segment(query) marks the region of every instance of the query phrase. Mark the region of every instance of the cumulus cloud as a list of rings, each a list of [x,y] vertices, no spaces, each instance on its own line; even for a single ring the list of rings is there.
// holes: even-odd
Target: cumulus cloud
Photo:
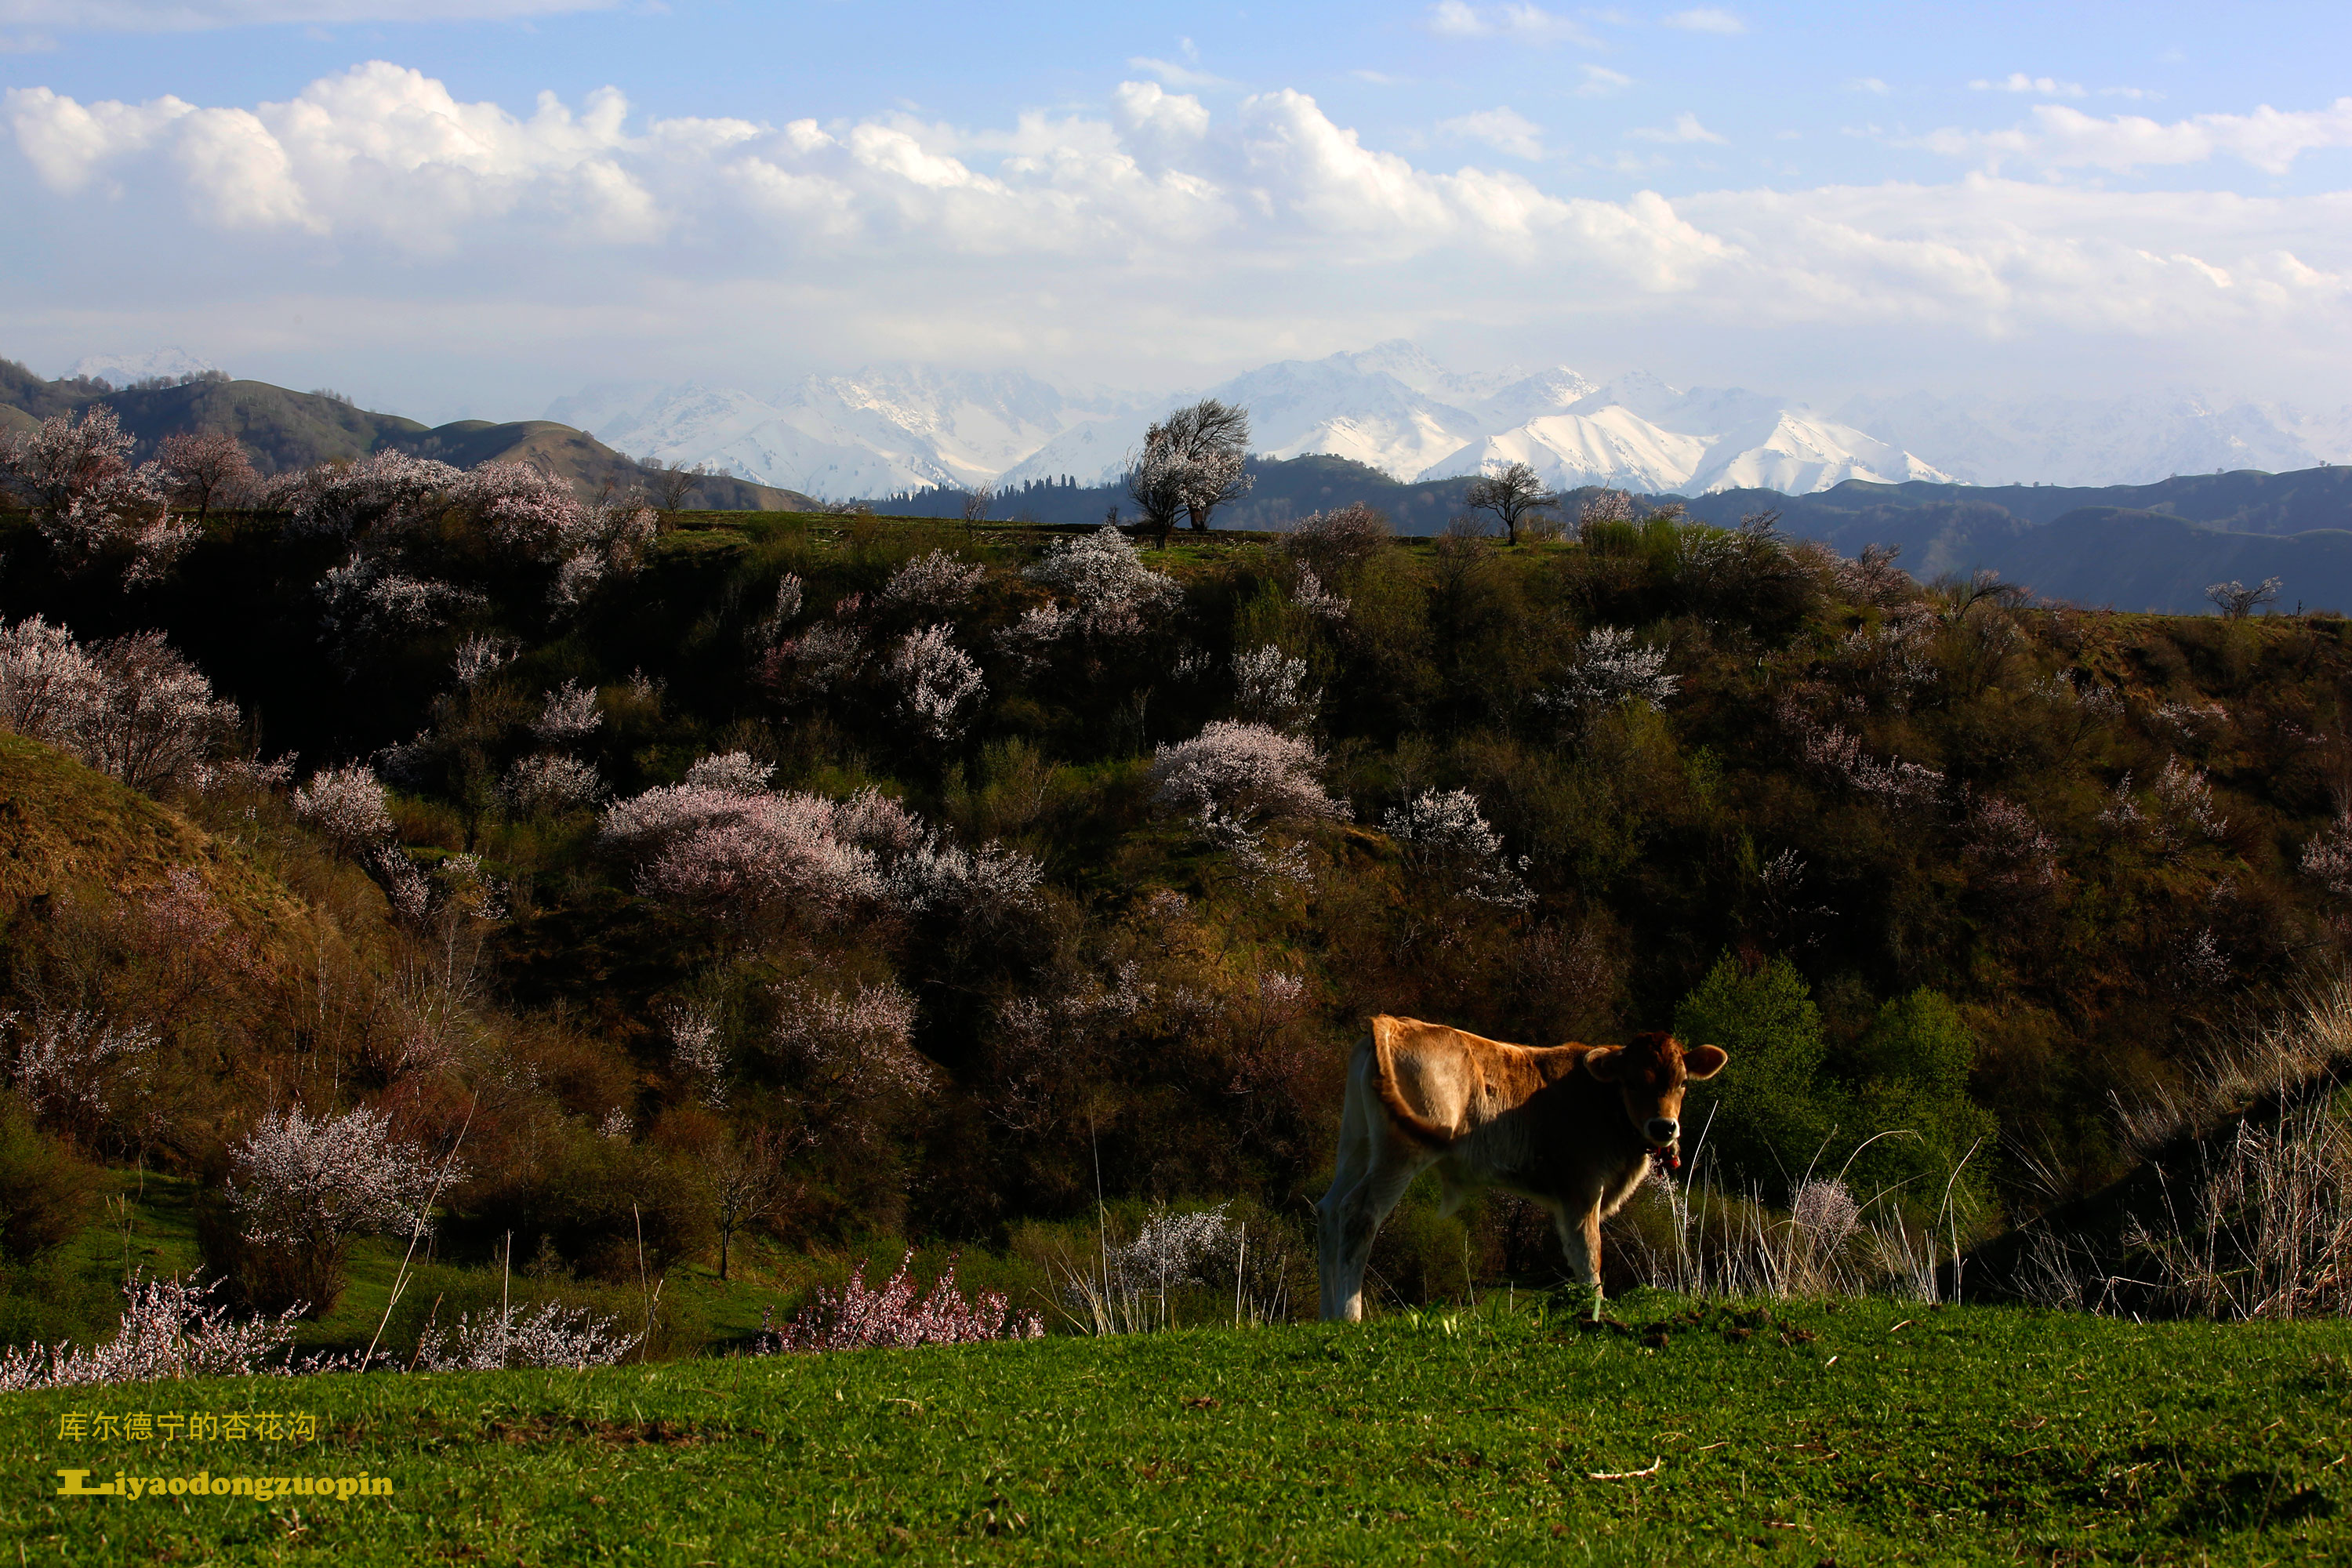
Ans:
[[[1580,96],[1599,96],[1622,89],[1633,85],[1633,79],[1621,72],[1587,62],[1580,68],[1582,79],[1575,90]]]
[[[1892,89],[1886,82],[1874,77],[1863,77],[1849,79],[1845,84],[1848,89],[1877,95],[1887,95]]]
[[[2053,170],[2087,167],[2120,172],[2145,167],[2202,163],[2227,153],[2272,174],[2284,174],[2302,153],[2352,145],[2352,97],[2345,97],[2324,110],[2284,112],[2264,106],[2245,116],[2214,112],[2165,124],[2143,116],[2095,117],[2063,105],[2038,105],[2024,125],[1990,132],[1943,130],[1924,138],[1919,144],[1947,155],[1983,158],[1996,165],[2011,159]]]
[[[1599,41],[1577,21],[1526,3],[1477,6],[1462,0],[1442,0],[1430,10],[1425,26],[1438,37],[1469,39],[1507,38],[1525,43],[1546,44],[1565,43],[1591,47]]]
[[[338,25],[341,24],[517,18],[612,8],[618,0],[0,0],[0,24],[43,26],[77,30],[128,32],[186,31],[264,24]]]
[[[1738,35],[1747,32],[1746,25],[1738,16],[1727,10],[1717,8],[1696,8],[1670,14],[1662,18],[1665,26],[1684,30],[1721,35]]]
[[[1545,156],[1539,127],[1506,106],[1477,111],[1440,121],[1436,128],[1441,138],[1453,142],[1477,142],[1520,159],[1536,160]]]
[[[2199,343],[2252,361],[2352,353],[2352,194],[2257,199],[2205,192],[2105,190],[1979,171],[1950,182],[1601,198],[1557,194],[1511,168],[1442,172],[1367,141],[1299,90],[1251,93],[1215,107],[1154,80],[1119,83],[1099,109],[1018,113],[1009,123],[958,126],[895,114],[826,121],[639,116],[614,89],[517,109],[461,100],[422,73],[378,61],[320,79],[284,102],[83,101],[36,86],[0,100],[0,186],[19,230],[57,254],[107,258],[107,277],[0,302],[0,324],[23,343],[42,321],[104,321],[110,338],[176,342],[196,317],[251,342],[282,342],[296,310],[347,344],[403,345],[439,364],[472,348],[522,364],[592,342],[600,359],[669,352],[709,363],[812,352],[1046,365],[1083,354],[1097,370],[1139,354],[1255,363],[1472,319],[1506,330],[1734,335],[1935,331],[1993,342],[2046,331]],[[1950,132],[1958,154],[2105,169],[2231,154],[2281,168],[2304,148],[2352,143],[2352,100],[2322,112],[2098,121],[2065,105],[2038,105],[2008,143]],[[1545,151],[1540,128],[1501,106],[1450,120],[1441,133],[1525,157]],[[213,229],[207,245],[157,253],[146,237],[177,205]],[[1688,113],[1646,134],[1654,153],[1723,140]]]

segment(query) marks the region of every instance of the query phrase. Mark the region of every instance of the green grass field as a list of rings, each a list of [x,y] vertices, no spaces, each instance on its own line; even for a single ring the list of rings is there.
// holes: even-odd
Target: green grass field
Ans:
[[[1224,1331],[769,1360],[700,1360],[600,1372],[211,1382],[11,1396],[0,1404],[8,1474],[0,1527],[34,1562],[736,1563],[905,1555],[929,1561],[1997,1562],[2341,1562],[2352,1557],[2352,1326],[2336,1322],[2224,1327],[1872,1302],[1730,1310],[1649,1295],[1613,1305],[1618,1329],[1589,1329],[1556,1306],[1405,1314],[1361,1327]],[[144,1475],[389,1475],[391,1498],[58,1497],[56,1470]],[[59,1439],[61,1415],[312,1414],[317,1438]]]

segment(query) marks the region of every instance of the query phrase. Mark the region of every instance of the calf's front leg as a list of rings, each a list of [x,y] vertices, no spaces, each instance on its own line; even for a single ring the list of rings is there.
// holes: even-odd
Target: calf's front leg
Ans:
[[[1602,1297],[1600,1268],[1601,1253],[1600,1205],[1597,1199],[1579,1204],[1564,1204],[1553,1212],[1571,1279],[1592,1289],[1593,1311],[1597,1317]]]

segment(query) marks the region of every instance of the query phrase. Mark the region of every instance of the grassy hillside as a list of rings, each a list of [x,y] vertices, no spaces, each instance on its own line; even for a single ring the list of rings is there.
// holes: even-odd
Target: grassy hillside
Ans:
[[[944,1562],[1424,1561],[1653,1563],[2323,1562],[2352,1552],[2343,1455],[2352,1447],[2352,1330],[2337,1322],[2235,1328],[2137,1324],[1985,1309],[1691,1307],[1656,1296],[1623,1306],[1625,1329],[1588,1331],[1538,1304],[1411,1314],[1362,1328],[1227,1331],[552,1373],[206,1383],[11,1397],[0,1447],[20,1479],[0,1503],[0,1530],[59,1560],[409,1563],[436,1558],[684,1563],[890,1557]],[[54,1470],[139,1474],[390,1476],[393,1496],[352,1500],[58,1498]],[[315,1415],[316,1440],[58,1438],[61,1414],[255,1411]]]
[[[658,483],[649,470],[578,430],[546,421],[496,423],[470,419],[434,427],[404,417],[362,410],[342,398],[250,381],[199,381],[175,386],[108,391],[88,382],[44,381],[14,363],[0,360],[0,433],[100,402],[114,409],[124,429],[138,438],[145,457],[169,434],[219,429],[236,436],[259,471],[268,476],[385,449],[399,449],[466,468],[496,458],[544,466],[592,495],[609,480],[625,489]],[[814,508],[810,497],[726,476],[711,476],[695,493],[694,504],[717,510]]]

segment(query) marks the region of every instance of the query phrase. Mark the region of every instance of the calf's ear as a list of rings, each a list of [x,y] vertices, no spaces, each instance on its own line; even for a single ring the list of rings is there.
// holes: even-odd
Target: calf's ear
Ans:
[[[1623,1051],[1622,1047],[1606,1047],[1593,1048],[1586,1053],[1582,1059],[1582,1066],[1594,1079],[1606,1082],[1617,1080],[1622,1068]]]
[[[1695,1080],[1710,1079],[1719,1072],[1727,1062],[1727,1053],[1718,1047],[1711,1044],[1704,1044],[1685,1053],[1685,1061],[1687,1079]]]

